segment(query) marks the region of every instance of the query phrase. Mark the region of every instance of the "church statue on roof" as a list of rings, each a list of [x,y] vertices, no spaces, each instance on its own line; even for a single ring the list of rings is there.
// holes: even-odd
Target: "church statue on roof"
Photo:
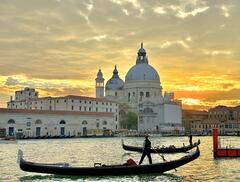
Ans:
[[[144,47],[142,42],[141,45],[137,53],[136,64],[131,67],[127,73],[125,77],[125,82],[119,77],[117,67],[115,64],[112,77],[107,81],[105,87],[104,82],[103,74],[100,69],[97,74],[96,83],[96,97],[104,97],[111,100],[118,102],[120,106],[119,109],[119,119],[121,123],[121,115],[123,115],[130,111],[136,113],[138,117],[138,131],[147,132],[157,132],[173,134],[178,134],[176,132],[183,132],[182,122],[181,119],[182,115],[181,108],[181,102],[174,100],[174,92],[165,92],[163,96],[162,92],[162,88],[161,84],[160,77],[156,69],[149,63],[146,50],[145,51]],[[124,108],[126,109],[121,109],[121,105],[128,106]]]

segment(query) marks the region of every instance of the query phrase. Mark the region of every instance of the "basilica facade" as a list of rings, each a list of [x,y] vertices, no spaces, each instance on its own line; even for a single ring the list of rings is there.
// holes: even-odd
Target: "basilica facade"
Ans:
[[[168,92],[162,93],[162,88],[159,74],[149,63],[147,54],[141,42],[141,46],[137,53],[136,64],[130,68],[125,77],[125,82],[119,77],[117,67],[114,68],[112,77],[104,85],[104,80],[103,73],[100,68],[97,74],[96,80],[96,98],[105,98],[119,103],[119,123],[123,115],[130,111],[136,113],[138,117],[138,131],[155,131],[163,133],[183,132],[182,121],[182,115],[181,102],[174,99],[174,92]]]

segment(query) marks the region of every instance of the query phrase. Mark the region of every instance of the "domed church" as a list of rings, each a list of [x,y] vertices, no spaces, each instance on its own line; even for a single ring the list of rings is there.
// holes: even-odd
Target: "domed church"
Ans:
[[[100,69],[95,80],[96,82],[96,98],[102,98],[104,97],[110,100],[117,101],[119,104],[119,119],[121,123],[121,116],[125,114],[130,111],[135,112],[138,116],[138,131],[145,132],[155,132],[169,134],[174,134],[183,132],[182,121],[181,102],[174,100],[174,92],[165,92],[163,96],[162,92],[162,88],[159,74],[149,63],[147,54],[141,42],[141,46],[137,53],[136,64],[130,68],[125,77],[125,82],[119,77],[117,67],[116,65],[114,69],[112,77],[107,81],[104,88],[104,80],[102,71]]]

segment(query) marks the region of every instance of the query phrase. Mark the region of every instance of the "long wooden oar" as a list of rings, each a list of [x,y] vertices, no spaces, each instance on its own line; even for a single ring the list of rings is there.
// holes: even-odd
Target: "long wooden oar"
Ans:
[[[156,149],[155,148],[151,148],[160,156],[161,156],[164,162],[167,161],[164,156],[163,154],[158,153]],[[174,169],[176,171],[177,171],[175,167]]]

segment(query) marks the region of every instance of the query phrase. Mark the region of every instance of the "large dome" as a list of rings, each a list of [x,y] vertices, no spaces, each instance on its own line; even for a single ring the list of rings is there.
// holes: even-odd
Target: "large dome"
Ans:
[[[112,78],[107,81],[106,86],[106,90],[122,90],[124,87],[124,82],[123,80],[119,78],[118,73],[116,66],[115,65],[115,69],[114,69]]]
[[[149,64],[141,63],[142,64],[137,64],[132,67],[128,72],[125,78],[125,81],[129,81],[134,80],[138,81],[138,80],[142,81],[146,80],[159,81],[160,83],[160,79],[158,74],[156,70],[151,66]]]
[[[144,50],[143,45],[141,42],[141,47],[138,52],[137,60],[136,61],[136,65],[133,66],[128,72],[125,78],[125,82],[133,80],[136,81],[141,81],[148,80],[160,82],[160,80],[159,76],[157,72],[152,66],[148,64],[148,57],[147,59],[145,48]]]

